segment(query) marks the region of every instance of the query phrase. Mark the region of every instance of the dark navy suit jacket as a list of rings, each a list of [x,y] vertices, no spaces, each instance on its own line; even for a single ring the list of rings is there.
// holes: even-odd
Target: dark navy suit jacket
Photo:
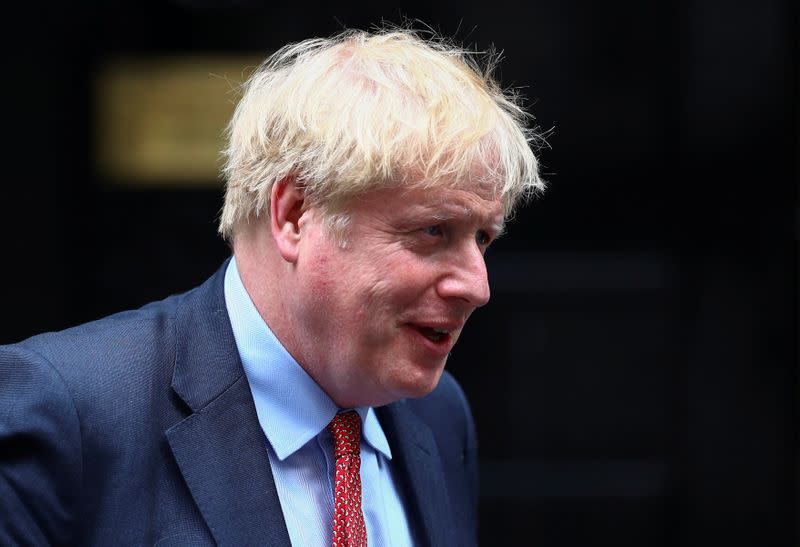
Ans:
[[[286,546],[290,544],[267,455],[266,443],[232,334],[223,294],[224,265],[209,281],[190,292],[65,331],[40,335],[11,346],[0,346],[0,545],[265,545]],[[446,372],[436,390],[427,397],[401,401],[378,409],[379,419],[390,443],[416,545],[459,546],[476,544],[477,468],[473,420],[462,391]]]

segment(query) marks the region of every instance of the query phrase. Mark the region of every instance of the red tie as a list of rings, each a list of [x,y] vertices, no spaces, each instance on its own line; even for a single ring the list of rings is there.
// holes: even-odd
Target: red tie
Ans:
[[[361,504],[360,455],[360,440],[361,424],[359,415],[353,410],[336,415],[328,426],[333,438],[335,466],[335,489],[333,535],[333,547],[367,547],[366,529]]]

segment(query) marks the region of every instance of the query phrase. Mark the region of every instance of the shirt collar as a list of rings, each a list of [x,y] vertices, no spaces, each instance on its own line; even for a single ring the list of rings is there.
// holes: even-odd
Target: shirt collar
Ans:
[[[341,410],[286,350],[259,314],[241,280],[234,256],[230,262],[225,274],[224,289],[226,305],[238,351],[251,389],[259,422],[280,461],[290,456],[326,428],[337,412]],[[354,408],[362,419],[363,439],[374,449],[391,459],[391,451],[374,409],[370,407]]]

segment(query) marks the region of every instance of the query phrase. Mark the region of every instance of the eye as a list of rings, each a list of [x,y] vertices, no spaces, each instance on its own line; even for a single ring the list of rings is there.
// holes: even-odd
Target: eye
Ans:
[[[434,225],[423,228],[422,231],[427,235],[438,237],[442,235],[443,233],[441,225]]]
[[[477,230],[475,237],[477,243],[482,246],[488,245],[491,241],[491,237],[487,231],[483,230]]]

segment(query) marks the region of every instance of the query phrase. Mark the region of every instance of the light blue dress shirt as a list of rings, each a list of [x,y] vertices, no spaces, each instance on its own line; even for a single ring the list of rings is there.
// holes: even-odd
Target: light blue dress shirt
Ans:
[[[260,424],[265,434],[269,461],[291,542],[294,547],[328,546],[332,544],[334,461],[332,451],[332,439],[326,427],[340,409],[284,348],[261,317],[251,300],[240,278],[234,257],[230,262],[225,275],[225,300],[239,354],[250,386]],[[391,465],[392,454],[374,408],[355,408],[362,420],[361,458],[362,501],[369,547],[404,547],[412,544],[408,522]]]

